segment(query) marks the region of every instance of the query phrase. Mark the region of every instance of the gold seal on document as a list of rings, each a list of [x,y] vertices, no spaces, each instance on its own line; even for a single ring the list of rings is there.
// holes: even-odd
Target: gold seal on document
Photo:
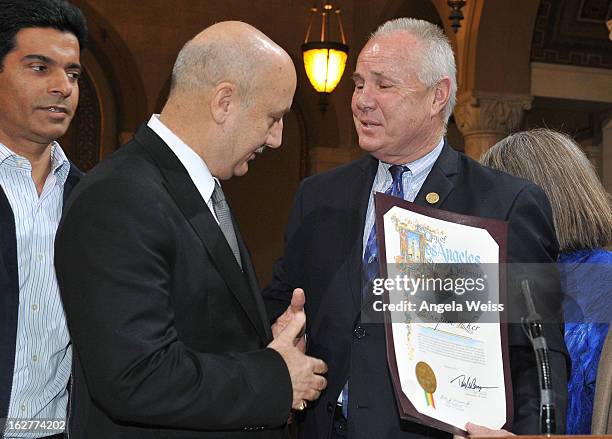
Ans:
[[[438,202],[440,198],[437,192],[429,192],[426,196],[426,201],[431,204],[434,204]]]
[[[420,385],[425,391],[426,393],[433,394],[437,388],[437,384],[436,377],[433,370],[427,363],[423,362],[417,362],[415,370],[417,379]]]

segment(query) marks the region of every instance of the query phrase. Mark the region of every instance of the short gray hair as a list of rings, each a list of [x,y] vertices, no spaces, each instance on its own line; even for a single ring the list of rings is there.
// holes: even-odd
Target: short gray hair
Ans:
[[[483,154],[480,161],[485,165],[534,182],[545,191],[551,204],[556,231],[561,251],[566,252],[603,246],[612,240],[612,209],[610,199],[599,179],[592,164],[572,138],[564,134],[548,129],[541,128],[509,135],[500,141]]]
[[[398,32],[406,32],[418,38],[421,43],[421,50],[420,69],[417,73],[418,80],[427,86],[433,86],[446,75],[450,80],[450,97],[443,114],[445,126],[447,124],[456,103],[457,84],[455,59],[451,45],[441,28],[429,22],[412,18],[398,18],[384,23],[370,36],[370,40],[379,37]]]
[[[228,81],[237,85],[243,105],[250,105],[256,76],[253,71],[253,67],[258,61],[253,58],[252,51],[245,50],[244,45],[226,41],[220,42],[194,43],[190,41],[183,46],[177,57],[172,71],[171,92],[178,91],[193,94],[212,88],[224,81]]]

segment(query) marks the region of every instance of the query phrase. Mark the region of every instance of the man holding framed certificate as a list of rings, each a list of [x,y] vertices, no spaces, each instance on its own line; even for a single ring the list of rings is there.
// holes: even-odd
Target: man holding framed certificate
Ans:
[[[387,355],[387,338],[383,322],[367,323],[362,319],[364,307],[370,306],[371,283],[379,277],[379,249],[376,233],[374,196],[378,191],[411,202],[418,206],[505,222],[507,226],[507,262],[553,264],[558,250],[550,207],[543,191],[533,184],[484,167],[453,149],[444,139],[446,124],[454,106],[456,90],[455,65],[452,48],[441,30],[430,23],[412,19],[397,19],[381,25],[361,51],[353,77],[355,84],[352,102],[352,110],[360,147],[369,154],[355,162],[306,179],[299,188],[287,229],[285,253],[275,266],[274,277],[265,292],[270,317],[274,318],[285,310],[295,287],[302,287],[306,295],[308,354],[322,358],[328,365],[328,387],[319,400],[303,413],[299,431],[302,438],[342,437],[371,439],[449,437],[448,432],[434,426],[403,420],[399,413]],[[539,432],[539,397],[538,374],[531,345],[518,324],[508,326],[509,361],[513,401],[512,432],[522,434]],[[560,325],[549,325],[544,329],[550,350],[551,367],[557,402],[558,432],[563,432],[567,371],[567,357]],[[417,379],[425,395],[435,396],[436,383],[426,364],[419,367]],[[418,252],[417,244],[407,241],[406,252]],[[462,382],[468,387],[476,385],[466,376]],[[463,432],[474,433],[482,430],[469,426]]]

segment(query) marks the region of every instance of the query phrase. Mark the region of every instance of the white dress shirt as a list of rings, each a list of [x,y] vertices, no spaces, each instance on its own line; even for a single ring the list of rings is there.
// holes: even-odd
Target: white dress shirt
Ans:
[[[153,114],[148,122],[147,126],[155,132],[167,145],[176,156],[185,168],[188,174],[217,222],[218,222],[212,203],[212,194],[214,190],[216,182],[219,182],[210,172],[204,160],[190,147],[186,144],[161,121],[158,114]]]

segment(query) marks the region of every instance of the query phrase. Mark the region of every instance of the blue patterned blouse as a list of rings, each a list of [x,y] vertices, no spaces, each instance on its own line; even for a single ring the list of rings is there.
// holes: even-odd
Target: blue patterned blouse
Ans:
[[[590,434],[597,368],[604,341],[607,334],[612,314],[612,252],[600,248],[592,250],[584,250],[559,254],[558,264],[564,294],[563,305],[565,317],[565,341],[573,364],[568,385],[567,434]]]

